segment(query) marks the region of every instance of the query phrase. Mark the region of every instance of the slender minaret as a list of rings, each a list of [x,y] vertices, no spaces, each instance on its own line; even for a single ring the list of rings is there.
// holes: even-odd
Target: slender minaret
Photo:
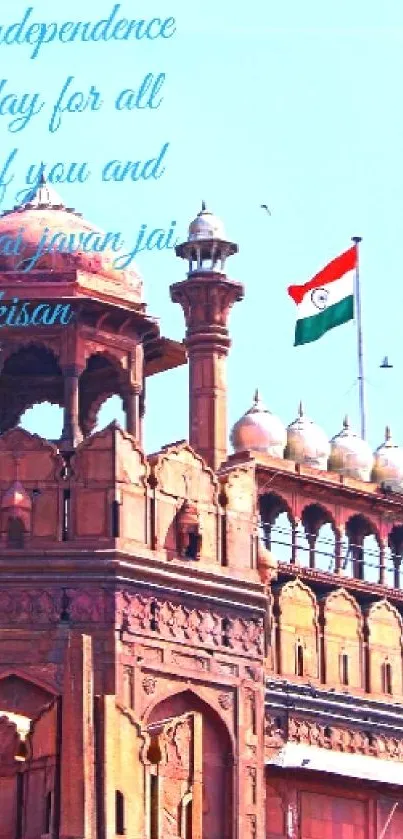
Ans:
[[[207,210],[203,201],[202,209],[189,228],[188,240],[176,247],[176,255],[187,260],[190,268],[186,279],[170,287],[172,301],[180,303],[184,311],[187,330],[185,340],[189,361],[189,442],[215,471],[227,457],[227,405],[226,360],[231,343],[227,326],[230,308],[245,295],[242,284],[228,278],[225,272],[226,258],[238,252],[238,246],[226,240],[223,223]]]

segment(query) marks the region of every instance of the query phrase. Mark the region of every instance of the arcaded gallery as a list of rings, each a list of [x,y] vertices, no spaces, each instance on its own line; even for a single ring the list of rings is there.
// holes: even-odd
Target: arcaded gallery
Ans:
[[[187,240],[176,247],[178,280],[170,289],[172,304],[180,304],[184,315],[184,342],[162,336],[157,318],[147,312],[146,287],[136,269],[116,271],[111,254],[50,252],[26,272],[13,255],[2,255],[0,269],[11,299],[71,307],[75,317],[65,325],[41,318],[27,328],[2,323],[0,363],[0,839],[287,839],[403,839],[403,679],[402,654],[403,453],[388,431],[375,454],[341,415],[339,433],[332,439],[307,416],[296,395],[296,418],[287,428],[251,391],[251,406],[228,434],[226,364],[230,349],[229,310],[244,297],[244,287],[226,273],[238,246],[227,237],[222,222],[204,207],[190,226]],[[153,454],[143,451],[143,430],[147,420],[146,380],[189,364],[189,440],[171,442]],[[44,228],[77,232],[84,222],[44,183],[30,202],[0,216],[0,236],[12,236],[23,227],[27,255],[35,253]],[[19,424],[26,409],[45,400],[63,408],[64,424],[60,440],[50,440],[23,430]],[[98,409],[113,393],[122,397],[127,427],[113,423],[95,432]]]

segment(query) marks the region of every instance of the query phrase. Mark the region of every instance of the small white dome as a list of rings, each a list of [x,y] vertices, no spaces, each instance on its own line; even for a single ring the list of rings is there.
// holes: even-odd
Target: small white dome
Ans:
[[[342,430],[331,439],[331,451],[329,461],[329,471],[333,471],[346,476],[369,482],[373,463],[373,455],[369,444],[355,433],[350,426],[348,417],[345,417]]]
[[[302,403],[299,404],[298,417],[287,427],[287,445],[285,453],[285,457],[295,462],[323,470],[327,470],[327,462],[330,450],[329,442],[324,431],[304,414]]]
[[[376,451],[374,457],[374,465],[372,475],[372,480],[379,484],[384,483],[391,486],[396,491],[403,492],[403,449],[394,443],[392,439],[389,427],[387,427],[385,433],[385,441]]]
[[[188,241],[207,240],[216,239],[225,240],[226,236],[223,222],[206,208],[205,201],[202,204],[202,209],[197,216],[191,223],[189,227]]]
[[[231,433],[231,442],[236,452],[245,451],[254,451],[263,452],[277,458],[283,458],[286,441],[286,430],[280,419],[266,408],[260,399],[258,391],[256,391],[253,405],[238,421],[234,426]]]

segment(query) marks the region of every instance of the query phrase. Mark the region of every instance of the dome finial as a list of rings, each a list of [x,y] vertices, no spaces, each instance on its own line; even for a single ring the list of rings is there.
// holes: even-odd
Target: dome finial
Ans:
[[[238,420],[231,431],[231,442],[236,452],[249,451],[261,452],[277,458],[283,458],[286,441],[286,432],[284,426],[278,417],[272,414],[265,406],[261,400],[259,390],[256,388],[252,407]]]
[[[351,429],[349,416],[345,414],[342,430],[331,439],[331,449],[328,464],[329,471],[338,473],[346,477],[364,481],[369,481],[371,476],[371,471],[373,463],[373,457],[372,452],[368,443],[359,437],[357,433]]]
[[[206,203],[203,199],[202,203],[202,207],[201,211],[202,213],[206,212],[207,209],[206,204]]]
[[[326,470],[327,466],[327,461],[330,448],[327,436],[324,431],[305,415],[303,404],[301,399],[298,408],[298,417],[287,427],[287,445],[284,457],[297,463],[303,464],[317,469]]]
[[[403,449],[392,441],[390,426],[386,426],[385,433],[385,441],[376,449],[374,457],[374,466],[372,474],[372,480],[379,485],[384,484],[388,485],[391,490],[403,493]]]

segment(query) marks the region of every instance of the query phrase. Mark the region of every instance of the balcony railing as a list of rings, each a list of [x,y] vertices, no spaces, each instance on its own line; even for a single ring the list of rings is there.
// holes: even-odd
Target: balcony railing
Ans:
[[[379,547],[374,536],[370,535],[364,538],[361,544],[355,544],[346,537],[339,540],[334,536],[306,533],[302,526],[288,528],[261,522],[260,537],[279,562],[317,570],[329,574],[339,574],[371,583],[380,584],[399,589],[401,584],[400,573],[402,555],[393,554],[390,548]]]

